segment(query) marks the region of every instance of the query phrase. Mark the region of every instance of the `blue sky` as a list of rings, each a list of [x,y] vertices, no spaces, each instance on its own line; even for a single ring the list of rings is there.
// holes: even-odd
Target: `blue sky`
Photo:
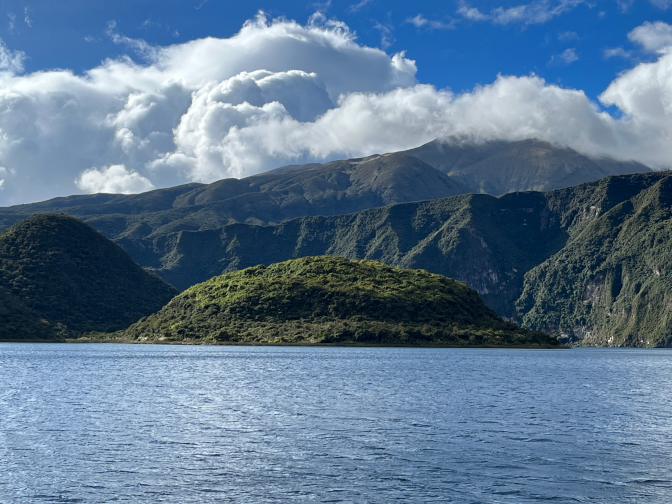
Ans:
[[[407,56],[418,63],[418,81],[459,91],[468,90],[479,84],[490,84],[498,74],[524,75],[533,72],[551,82],[584,90],[593,99],[606,88],[618,72],[633,66],[633,62],[647,58],[626,38],[629,32],[646,21],[672,21],[672,10],[641,0],[619,3],[614,0],[599,0],[592,2],[574,2],[556,15],[550,13],[547,21],[528,19],[501,24],[466,19],[458,10],[465,5],[476,8],[485,15],[500,7],[505,9],[525,5],[525,1],[478,1],[467,4],[457,1],[381,1],[282,2],[265,0],[257,2],[237,2],[217,0],[149,0],[95,1],[73,0],[58,2],[44,1],[2,1],[5,16],[0,35],[10,48],[24,51],[28,57],[25,64],[26,71],[60,68],[67,68],[79,73],[95,66],[105,59],[127,53],[126,48],[115,44],[106,36],[107,24],[115,20],[119,30],[129,37],[143,39],[152,44],[167,45],[205,37],[230,37],[239,31],[244,22],[263,9],[272,18],[283,16],[304,23],[318,10],[345,22],[356,34],[360,44],[384,49],[389,53],[405,50]],[[631,58],[605,57],[605,50],[620,47],[632,53]],[[559,2],[533,2],[549,12],[559,7]],[[568,62],[560,56],[572,48],[578,60]],[[419,15],[427,22],[419,28],[410,21]]]
[[[191,181],[208,182],[230,176],[243,177],[292,162],[318,161],[406,149],[439,137],[478,141],[535,137],[577,149],[585,154],[638,160],[659,169],[672,166],[672,0],[580,0],[400,2],[378,0],[309,2],[227,2],[219,0],[22,1],[0,1],[0,202],[1,206],[82,192],[137,192]]]

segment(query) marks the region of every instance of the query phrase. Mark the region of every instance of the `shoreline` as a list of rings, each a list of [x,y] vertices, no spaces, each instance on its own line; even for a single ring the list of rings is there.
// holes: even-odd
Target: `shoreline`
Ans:
[[[549,346],[535,345],[448,345],[431,344],[423,345],[399,344],[371,343],[285,343],[263,342],[200,342],[192,341],[188,342],[178,341],[148,341],[126,340],[102,340],[67,338],[63,340],[1,340],[0,343],[53,343],[86,344],[100,343],[111,344],[158,345],[203,346],[260,346],[283,347],[351,347],[408,348],[462,348],[485,349],[527,349],[550,350],[564,350],[573,348],[568,345]]]

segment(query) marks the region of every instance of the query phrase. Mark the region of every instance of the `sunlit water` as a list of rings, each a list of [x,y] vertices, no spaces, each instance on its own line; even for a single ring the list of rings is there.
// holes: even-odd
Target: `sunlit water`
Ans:
[[[248,347],[0,344],[0,503],[79,502],[205,503],[214,502],[457,502],[461,503],[566,502],[672,502],[672,352],[664,350],[612,350],[578,349],[558,351],[451,349]]]

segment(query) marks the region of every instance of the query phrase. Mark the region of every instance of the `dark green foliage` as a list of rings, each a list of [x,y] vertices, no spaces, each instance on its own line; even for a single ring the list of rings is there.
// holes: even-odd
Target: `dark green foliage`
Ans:
[[[323,256],[301,258],[265,267],[261,265],[222,275],[192,287],[175,298],[159,312],[143,319],[113,337],[135,340],[288,343],[358,343],[428,345],[530,345],[551,346],[558,345],[555,339],[542,333],[531,333],[501,319],[490,309],[485,306],[477,293],[460,282],[421,270],[405,270],[395,269],[374,261],[352,261],[342,258]]]
[[[66,334],[62,325],[53,324],[41,317],[38,313],[24,305],[17,297],[12,295],[5,289],[0,286],[0,341],[22,341],[61,340]]]
[[[496,198],[486,195],[465,195],[451,198],[372,209],[344,216],[300,218],[275,226],[266,227],[235,224],[211,231],[186,231],[169,235],[162,243],[166,251],[157,273],[180,289],[223,272],[305,256],[326,254],[357,259],[374,259],[395,267],[420,268],[464,281],[481,294],[488,305],[504,316],[513,313],[513,303],[522,287],[523,273],[541,262],[562,247],[567,235],[559,224],[559,219],[545,213],[547,202],[542,193],[525,193]]]
[[[2,339],[23,339],[39,333],[40,338],[53,338],[57,332],[70,335],[92,330],[109,331],[124,328],[141,317],[157,310],[178,292],[154,275],[143,270],[118,246],[81,221],[64,215],[43,214],[34,216],[13,226],[0,235],[0,285],[6,315],[5,324],[16,329],[6,329]],[[48,321],[45,326],[40,320]]]
[[[659,227],[668,225],[664,213],[670,210],[663,197],[656,199],[648,192],[665,195],[669,171],[607,178],[576,187],[543,193],[515,193],[496,198],[485,195],[464,195],[451,198],[372,209],[344,216],[300,218],[275,226],[228,225],[218,230],[175,233],[163,242],[166,249],[160,274],[174,284],[186,287],[195,279],[203,280],[222,272],[304,256],[326,254],[358,259],[374,259],[396,267],[421,268],[463,281],[478,291],[488,305],[507,318],[524,323],[526,327],[565,334],[571,340],[591,335],[586,341],[602,344],[670,344],[670,328],[667,315],[658,309],[667,305],[667,266],[659,268],[659,277],[645,264],[663,264],[671,248]],[[614,308],[591,308],[591,317],[585,312],[595,304],[587,302],[586,293],[604,280],[607,284],[598,291],[620,299]],[[659,294],[652,303],[637,293],[648,277],[656,283]],[[612,312],[617,307],[624,314],[621,319]],[[646,332],[647,338],[636,338]]]
[[[536,141],[446,147],[435,142],[412,152],[429,164],[414,161],[407,155],[379,156],[361,160],[289,167],[242,180],[229,179],[209,185],[194,184],[137,195],[94,195],[55,199],[47,202],[0,209],[0,226],[14,222],[27,212],[61,210],[83,218],[122,247],[141,264],[181,290],[224,272],[301,257],[326,254],[354,259],[373,259],[400,268],[420,268],[466,282],[500,315],[533,328],[558,331],[573,339],[589,335],[588,342],[618,344],[671,344],[666,315],[654,309],[647,290],[639,296],[649,274],[641,265],[651,260],[649,247],[638,246],[639,236],[627,243],[633,248],[632,267],[613,250],[624,247],[625,237],[619,230],[619,212],[630,212],[625,206],[606,219],[608,212],[629,201],[636,208],[635,198],[670,174],[659,172],[613,177],[544,193],[512,193],[496,198],[482,193],[372,208],[345,215],[330,215],[391,202],[435,197],[439,192],[422,192],[428,187],[452,190],[430,165],[456,178],[460,174],[486,174],[501,161],[506,177],[483,179],[497,185],[509,181],[509,187],[544,187],[544,176],[555,177],[550,186],[575,182],[578,177],[645,169],[640,165],[592,159]],[[614,300],[610,320],[616,321],[615,307],[628,315],[618,327],[601,322],[606,305],[587,303],[586,293],[599,284],[599,300],[608,291]],[[652,230],[650,221],[622,218],[641,227],[644,236]],[[657,236],[654,248],[664,255],[669,246]],[[639,342],[639,331],[648,331],[652,336]],[[666,298],[658,296],[655,302],[665,307]],[[532,170],[536,166],[552,170],[547,173]],[[667,280],[662,271],[656,285]]]

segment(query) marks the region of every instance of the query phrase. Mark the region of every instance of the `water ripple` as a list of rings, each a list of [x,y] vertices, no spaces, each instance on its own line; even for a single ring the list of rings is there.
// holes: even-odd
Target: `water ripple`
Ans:
[[[0,503],[71,502],[165,502],[196,503],[235,502],[456,502],[460,503],[591,502],[672,502],[672,351],[596,349],[553,351],[374,348],[187,347],[122,345],[2,344],[0,354]]]

